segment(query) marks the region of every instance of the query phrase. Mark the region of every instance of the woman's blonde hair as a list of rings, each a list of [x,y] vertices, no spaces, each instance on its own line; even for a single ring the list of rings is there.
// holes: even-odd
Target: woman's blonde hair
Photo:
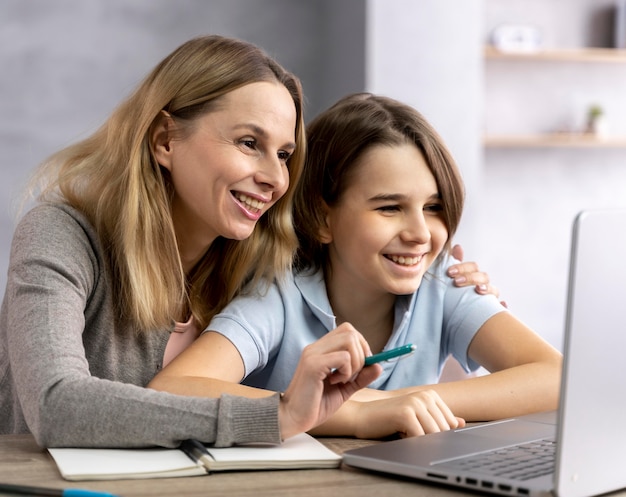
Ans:
[[[157,65],[131,96],[118,107],[100,129],[88,138],[53,155],[39,170],[36,181],[44,185],[39,200],[64,202],[83,212],[97,230],[111,270],[112,282],[120,318],[128,319],[141,331],[171,326],[174,318],[192,314],[202,327],[251,281],[271,280],[289,269],[296,243],[291,214],[293,189],[302,171],[305,154],[302,89],[299,80],[257,47],[244,41],[218,36],[204,36],[184,43]],[[223,95],[248,84],[263,81],[278,82],[284,85],[292,96],[297,112],[295,135],[296,149],[289,161],[290,183],[288,191],[258,222],[251,237],[242,241],[217,238],[190,274],[184,275],[172,221],[170,200],[173,188],[168,172],[157,163],[151,145],[151,131],[164,110],[184,129],[199,117],[212,110]]]
[[[295,193],[294,204],[294,221],[299,240],[296,262],[297,269],[328,270],[328,246],[320,241],[319,232],[325,225],[326,212],[324,205],[335,206],[348,186],[353,172],[358,165],[358,159],[370,148],[378,145],[391,146],[413,143],[422,153],[436,181],[442,201],[444,221],[448,231],[447,250],[460,222],[464,200],[464,186],[455,162],[440,136],[422,115],[412,107],[390,98],[366,93],[347,95],[315,118],[307,127],[308,150],[304,172]]]

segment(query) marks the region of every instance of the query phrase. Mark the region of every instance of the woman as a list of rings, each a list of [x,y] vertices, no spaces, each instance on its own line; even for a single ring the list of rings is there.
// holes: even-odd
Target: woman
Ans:
[[[43,187],[39,204],[24,216],[15,231],[5,295],[0,316],[0,433],[32,433],[40,446],[137,447],[155,445],[173,447],[189,437],[222,446],[248,442],[278,443],[284,438],[309,429],[328,417],[355,391],[379,375],[379,367],[361,368],[370,350],[358,332],[336,333],[308,349],[285,395],[252,400],[225,395],[218,399],[181,397],[144,388],[154,375],[198,334],[247,283],[275,277],[289,269],[296,242],[291,219],[292,186],[300,177],[305,151],[300,82],[259,49],[242,41],[209,35],[189,41],[167,56],[92,136],[55,154],[37,173]]]

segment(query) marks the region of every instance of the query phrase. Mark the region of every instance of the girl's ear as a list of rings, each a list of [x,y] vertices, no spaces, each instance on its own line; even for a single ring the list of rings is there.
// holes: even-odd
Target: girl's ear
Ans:
[[[333,240],[330,221],[330,209],[326,203],[327,202],[322,202],[322,208],[324,212],[324,224],[319,228],[318,233],[318,238],[321,243],[326,244],[330,244]]]
[[[155,122],[151,131],[151,144],[154,155],[159,165],[160,165],[171,171],[172,163],[172,154],[171,145],[174,122],[170,114],[162,110]]]

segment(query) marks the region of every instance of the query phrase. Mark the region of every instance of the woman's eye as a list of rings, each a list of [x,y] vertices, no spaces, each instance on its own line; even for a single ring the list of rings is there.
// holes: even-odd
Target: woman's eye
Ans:
[[[239,141],[244,146],[251,149],[256,150],[257,146],[257,141],[251,138],[246,138]]]
[[[291,157],[292,154],[288,152],[284,151],[280,151],[279,153],[278,151],[278,156],[279,160],[286,163]]]

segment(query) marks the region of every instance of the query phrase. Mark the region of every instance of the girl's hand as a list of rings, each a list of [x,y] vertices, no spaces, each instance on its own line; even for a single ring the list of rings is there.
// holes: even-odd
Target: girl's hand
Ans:
[[[447,271],[448,276],[454,279],[455,285],[460,287],[467,286],[475,286],[475,292],[483,295],[492,294],[499,298],[500,293],[498,288],[490,284],[490,280],[488,274],[479,270],[477,263],[473,262],[460,262],[462,263],[450,266]],[[451,251],[451,255],[460,261],[463,261],[464,255],[462,247],[457,244],[452,247]],[[507,303],[501,302],[505,307]]]
[[[406,395],[368,402],[360,402],[355,418],[356,428],[355,437],[369,439],[376,439],[398,434],[403,438],[450,430],[465,426],[464,419],[456,417],[435,391],[431,390],[424,390]]]
[[[337,328],[304,349],[292,380],[287,389],[282,395],[279,410],[279,422],[283,439],[311,429],[327,420],[356,391],[366,386],[379,376],[382,370],[379,364],[363,368],[365,356],[372,354],[365,338],[348,323],[344,323]]]

